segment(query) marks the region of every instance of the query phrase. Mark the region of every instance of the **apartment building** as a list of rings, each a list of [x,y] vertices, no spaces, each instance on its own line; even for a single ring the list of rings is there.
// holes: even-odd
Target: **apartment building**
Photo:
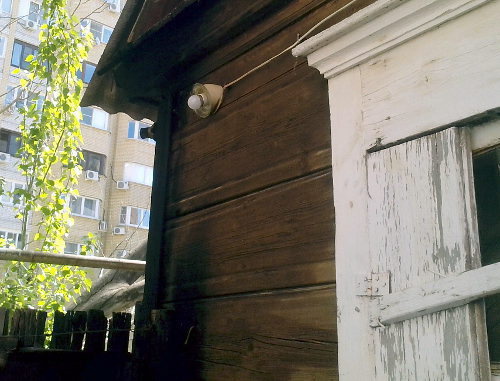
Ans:
[[[102,255],[122,257],[147,239],[149,223],[150,195],[153,175],[154,141],[140,139],[140,129],[149,127],[147,122],[133,120],[125,114],[110,115],[99,108],[87,107],[82,109],[81,127],[84,143],[82,148],[84,157],[83,172],[78,186],[80,196],[69,199],[71,211],[75,221],[66,240],[66,253],[76,254],[80,251],[83,239],[89,232],[96,233],[102,244]],[[0,115],[0,177],[4,178],[7,189],[24,186],[24,179],[16,169],[16,152],[19,147],[17,128],[22,117],[16,109],[28,100],[22,100],[5,109],[16,97],[16,88],[20,79],[11,73],[16,68],[27,69],[25,57],[35,52],[38,41],[39,25],[43,23],[43,16],[40,12],[40,4],[35,0],[0,0],[0,92],[3,98],[4,111]],[[123,5],[119,0],[91,0],[83,2],[77,0],[70,2],[70,7],[78,7],[76,13],[82,20],[82,27],[91,30],[96,43],[83,65],[81,76],[84,83],[89,83],[97,63],[110,37]],[[11,199],[5,196],[1,199],[3,206],[0,215],[0,235],[14,242],[18,242],[21,225],[14,217]],[[33,234],[33,224],[28,230]]]

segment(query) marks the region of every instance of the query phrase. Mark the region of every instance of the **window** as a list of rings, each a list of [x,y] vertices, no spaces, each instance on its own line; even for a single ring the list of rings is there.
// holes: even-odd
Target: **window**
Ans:
[[[26,62],[26,58],[31,55],[37,55],[37,47],[17,40],[15,40],[13,48],[11,63],[12,66],[27,70],[30,64],[30,63]]]
[[[128,127],[128,138],[131,139],[135,139],[142,140],[146,141],[150,143],[155,144],[154,140],[149,138],[145,139],[140,138],[140,130],[142,129],[151,127],[151,125],[143,122],[135,121],[130,121]]]
[[[65,242],[64,254],[69,254],[78,255],[82,253],[82,247],[86,245],[79,243],[77,243]],[[88,254],[93,254],[95,249],[93,246],[89,246],[87,251],[85,252]]]
[[[7,130],[0,130],[0,152],[7,153],[11,155],[16,156],[21,144],[20,139],[20,135],[19,133]]]
[[[19,232],[15,232],[3,230],[0,230],[0,238],[2,238],[6,240],[9,244],[15,245],[17,249],[22,249],[21,245],[20,234]]]
[[[153,176],[153,168],[148,166],[135,163],[124,163],[124,176],[123,180],[133,182],[150,186],[152,186]]]
[[[121,210],[120,219],[119,223],[123,225],[135,226],[142,228],[149,229],[150,209],[145,209],[134,207],[126,206],[128,207],[122,207]]]
[[[82,26],[87,27],[88,25],[90,31],[94,37],[96,44],[104,43],[108,43],[112,33],[114,29],[92,20],[82,20]]]
[[[77,75],[80,80],[81,78],[83,82],[87,84],[89,83],[95,71],[96,67],[96,65],[86,62],[85,61],[82,65],[82,71],[77,71]]]
[[[70,199],[69,205],[72,215],[98,219],[99,211],[99,200],[89,198],[85,197],[75,196],[71,196]]]
[[[5,57],[6,45],[6,38],[4,36],[0,36],[0,57]]]
[[[28,20],[32,21],[39,25],[45,24],[46,23],[41,6],[41,4],[37,2],[31,1],[29,5],[29,7]]]
[[[82,166],[84,170],[89,170],[97,172],[102,175],[104,175],[105,165],[106,156],[101,154],[89,151],[83,150],[83,159]]]
[[[12,0],[0,0],[0,11],[5,14],[10,14],[11,12],[12,4]]]
[[[17,87],[8,86],[8,90],[5,99],[5,105],[14,105],[19,110],[31,107],[31,105],[36,104],[36,108],[40,111],[42,109],[44,100],[41,96],[32,92],[27,92]]]
[[[15,190],[18,189],[23,189],[25,188],[25,184],[18,182],[9,180],[5,180],[3,188],[4,192],[5,193],[0,196],[0,202],[2,202],[2,204],[13,205],[14,203],[18,204],[20,200],[21,196],[17,194],[14,194]]]
[[[87,125],[103,130],[107,130],[108,126],[108,118],[109,114],[102,110],[90,107],[81,107],[82,117],[82,122]]]

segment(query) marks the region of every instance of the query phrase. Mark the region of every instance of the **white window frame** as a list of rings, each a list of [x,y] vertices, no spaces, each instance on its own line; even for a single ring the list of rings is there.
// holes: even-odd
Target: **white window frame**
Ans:
[[[66,254],[80,255],[80,254],[82,251],[82,247],[86,245],[82,243],[77,243],[68,241],[66,242],[65,243],[65,247],[63,253]],[[68,244],[75,245],[77,245],[77,249],[76,252],[68,252],[66,251],[67,247]],[[90,246],[90,250],[93,254],[95,252],[95,248],[94,246]]]
[[[42,6],[41,2],[32,0],[31,0],[27,2],[28,4],[28,15],[27,13],[26,19],[34,22],[38,25],[42,25],[42,24],[46,23],[46,19],[43,16],[42,10]],[[39,6],[39,12],[37,13],[32,13],[30,12],[31,4],[35,4]]]
[[[2,228],[0,228],[0,238],[7,238],[5,237],[9,234],[13,234],[16,235],[14,245],[15,243],[16,248],[19,248],[21,233],[20,231],[16,231]],[[4,235],[3,237],[1,236]]]
[[[6,36],[0,35],[0,58],[5,58],[6,50],[7,39]]]
[[[142,121],[138,121],[132,120],[128,122],[127,134],[127,138],[146,142],[152,144],[156,144],[155,140],[154,140],[150,138],[142,139],[140,136],[140,130],[144,128],[149,128],[153,125],[152,124]],[[131,128],[133,128],[132,138],[130,135]]]
[[[113,32],[114,28],[110,27],[99,22],[94,20],[88,19],[85,20],[88,22],[88,26],[82,27],[88,30],[93,36],[96,43],[97,44],[102,44],[100,43],[106,44],[109,42],[109,38],[106,42],[104,38],[105,32],[106,30],[107,32],[108,30],[110,37]],[[94,33],[93,30],[96,31],[96,29],[100,29],[99,33]]]
[[[12,6],[13,1],[11,0],[0,0],[0,14],[8,15],[12,14]],[[5,12],[3,11],[3,7],[5,3],[10,3],[10,10],[9,12]]]
[[[103,110],[99,108],[89,107],[83,107],[81,108],[82,116],[81,123],[88,126],[105,131],[109,131],[109,114]],[[102,113],[103,113],[105,117],[105,125],[103,129],[95,124],[94,115],[95,112]],[[85,121],[84,120],[84,116],[83,111],[85,110],[92,110],[92,112],[90,124]]]
[[[148,186],[152,186],[153,178],[153,167],[137,163],[127,162],[124,165],[124,172],[123,180],[125,181],[132,182]],[[140,177],[133,175],[140,174]],[[150,179],[150,181],[147,180]]]
[[[26,188],[26,184],[20,181],[13,180],[9,179],[4,179],[5,183],[4,182],[4,194],[0,197],[0,202],[5,206],[10,206],[14,205],[13,198],[13,197],[6,194],[5,193],[6,192],[14,192],[15,189],[19,189],[20,188],[24,189]],[[9,189],[5,188],[7,184],[10,184]],[[16,187],[16,185],[20,186],[21,187]]]
[[[70,195],[69,200],[73,199],[72,198],[76,199],[80,198],[82,200],[80,204],[79,212],[73,212],[71,209],[71,202],[72,201],[68,201],[68,205],[70,209],[71,213],[72,216],[76,216],[86,218],[95,219],[99,219],[100,205],[100,200],[94,198],[82,196],[76,196]],[[92,216],[86,215],[84,213],[84,205],[86,200],[96,201],[96,206],[94,212]]]
[[[150,216],[150,210],[148,209],[136,207],[128,206],[122,206],[120,212],[119,221],[119,225],[131,226],[140,228],[145,229],[149,229],[149,219],[147,220],[147,225],[144,224],[146,221],[144,218],[146,211]],[[131,215],[132,209],[137,209],[139,224],[134,224],[130,222]],[[123,212],[125,208],[125,213]]]

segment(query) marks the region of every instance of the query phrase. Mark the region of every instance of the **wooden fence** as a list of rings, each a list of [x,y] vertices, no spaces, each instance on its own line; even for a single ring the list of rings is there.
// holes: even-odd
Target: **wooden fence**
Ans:
[[[70,311],[66,313],[56,312],[54,318],[53,327],[46,332],[45,328],[47,316],[47,312],[27,309],[21,309],[13,311],[0,308],[0,352],[30,347],[35,348],[44,348],[46,344],[52,349],[78,351],[101,352],[105,351],[119,353],[128,353],[129,342],[132,320],[132,314],[122,312],[114,313],[109,321],[101,310],[77,311]]]

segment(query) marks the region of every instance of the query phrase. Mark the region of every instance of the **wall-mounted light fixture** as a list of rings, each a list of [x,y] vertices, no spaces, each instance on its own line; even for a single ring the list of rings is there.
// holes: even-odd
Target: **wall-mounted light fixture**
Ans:
[[[198,116],[205,118],[214,113],[218,110],[222,102],[223,96],[223,87],[218,85],[212,84],[202,84],[196,83],[193,87],[191,94],[187,102],[189,108],[195,111]]]

